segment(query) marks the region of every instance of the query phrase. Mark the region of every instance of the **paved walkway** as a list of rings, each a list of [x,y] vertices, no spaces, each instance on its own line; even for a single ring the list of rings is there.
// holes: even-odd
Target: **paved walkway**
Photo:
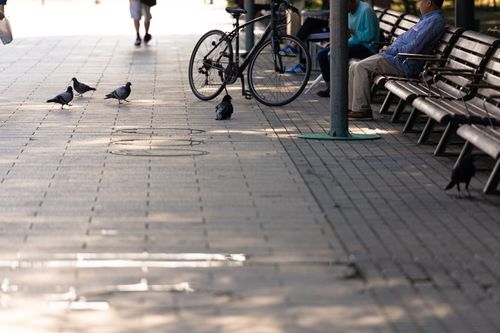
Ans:
[[[500,328],[500,197],[480,194],[486,173],[481,173],[471,184],[474,199],[458,199],[454,193],[444,193],[454,158],[434,158],[431,146],[418,146],[413,135],[400,135],[401,125],[392,125],[384,119],[350,124],[353,131],[381,133],[382,140],[366,142],[332,142],[304,141],[295,137],[298,133],[323,132],[328,128],[328,104],[310,94],[283,108],[269,108],[240,97],[239,86],[231,87],[236,111],[231,121],[214,121],[214,102],[199,102],[190,92],[186,74],[190,51],[200,34],[178,35],[161,23],[175,14],[161,12],[159,4],[156,15],[159,32],[149,47],[133,48],[130,36],[88,34],[84,36],[52,35],[20,38],[2,50],[0,93],[0,332],[250,332],[254,333],[373,332],[498,332]],[[63,90],[72,76],[97,87],[97,91],[76,99],[68,110],[43,102]],[[218,25],[222,1],[212,6],[189,0],[176,10],[214,18]],[[133,83],[129,104],[102,99],[105,94],[128,81]],[[204,22],[202,31],[213,27]]]

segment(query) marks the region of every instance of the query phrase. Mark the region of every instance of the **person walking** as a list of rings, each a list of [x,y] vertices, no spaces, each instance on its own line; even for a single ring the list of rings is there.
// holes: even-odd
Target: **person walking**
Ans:
[[[135,46],[141,46],[142,40],[140,34],[140,21],[144,16],[144,28],[145,30],[144,41],[146,44],[153,38],[149,32],[150,26],[150,22],[152,18],[151,11],[152,6],[156,5],[156,0],[130,0],[130,13],[132,18],[134,22],[134,26],[136,31],[136,37]]]

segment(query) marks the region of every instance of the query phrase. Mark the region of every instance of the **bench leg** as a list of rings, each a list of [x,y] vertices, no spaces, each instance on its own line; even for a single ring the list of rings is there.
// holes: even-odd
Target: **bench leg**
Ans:
[[[408,118],[405,124],[403,129],[403,133],[407,133],[410,131],[411,131],[419,116],[419,111],[415,108],[414,107]]]
[[[468,141],[466,141],[455,163],[453,167],[453,169],[456,169],[460,163],[461,163],[465,156],[467,156],[471,153],[473,149],[473,145]]]
[[[386,96],[379,112],[381,114],[387,114],[392,103],[394,98],[394,94],[390,92],[388,92],[387,96]]]
[[[451,120],[446,127],[445,131],[442,135],[440,140],[434,152],[434,155],[437,156],[444,154],[444,153],[452,135],[457,132],[456,131],[459,125],[455,122]]]
[[[392,115],[391,120],[393,123],[398,121],[406,105],[406,102],[402,99],[400,99],[394,112]]]
[[[497,188],[500,181],[500,160],[499,158],[496,162],[494,167],[483,190],[483,193],[487,194],[491,194],[495,192]]]
[[[418,143],[421,144],[425,143],[428,139],[435,125],[435,121],[431,118],[429,118],[418,140]]]

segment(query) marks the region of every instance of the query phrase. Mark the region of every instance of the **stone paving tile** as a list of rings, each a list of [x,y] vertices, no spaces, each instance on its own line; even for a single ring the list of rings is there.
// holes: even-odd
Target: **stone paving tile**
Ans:
[[[329,265],[336,258],[345,258],[344,253],[293,163],[286,154],[260,110],[253,103],[237,110],[234,121],[216,123],[213,118],[214,104],[196,102],[186,86],[183,58],[189,54],[192,40],[179,37],[159,37],[154,58],[131,49],[126,41],[107,38],[86,38],[48,38],[47,47],[5,69],[5,79],[12,83],[2,88],[7,99],[0,105],[0,136],[4,154],[0,163],[2,210],[0,220],[5,229],[1,235],[2,329],[8,331],[15,327],[27,330],[69,332],[86,330],[91,315],[93,332],[163,331],[201,332],[242,331],[276,332],[331,331],[332,312],[341,312],[348,299],[362,316],[377,316],[361,309],[374,307],[365,295],[358,293],[355,300],[339,294],[354,294],[361,286],[358,281],[351,287],[341,286],[343,267]],[[213,253],[240,253],[249,256],[244,266],[223,262],[179,260],[113,261],[117,257],[147,253],[154,254]],[[66,110],[42,102],[48,97],[58,93],[75,74],[99,90],[83,98],[76,97],[71,107]],[[187,282],[197,291],[184,294],[161,291],[107,292],[106,288],[140,283],[145,278],[151,286]],[[100,96],[129,80],[134,84],[130,104],[119,105],[114,101],[103,101]],[[188,156],[168,157],[168,144],[197,139],[200,145],[187,148]],[[111,254],[110,260],[92,262],[67,259],[78,254]],[[110,306],[109,310],[80,312],[66,309],[72,306]],[[168,62],[171,38],[181,45],[173,62]],[[15,313],[34,319],[25,324],[7,313]],[[35,49],[39,45],[34,39],[25,39],[24,47]],[[377,331],[377,324],[351,331]],[[192,149],[204,151],[207,155],[189,156]],[[85,265],[103,264],[105,268],[77,267]],[[336,330],[345,332],[349,324],[344,323]],[[37,58],[46,56],[52,60],[43,63]],[[33,70],[28,85],[23,83]],[[247,324],[259,322],[258,329]],[[141,155],[149,152],[152,143],[153,155]],[[306,266],[311,262],[325,267]],[[280,261],[292,266],[280,267]],[[309,319],[296,319],[307,314]]]
[[[482,309],[475,309],[477,300],[497,299],[480,285],[498,285],[498,268],[487,268],[477,259],[480,254],[496,257],[498,252],[498,197],[479,194],[481,184],[475,180],[474,200],[457,200],[455,194],[442,192],[442,186],[447,183],[453,159],[431,157],[432,147],[414,145],[414,136],[399,135],[400,126],[381,121],[352,124],[352,130],[361,125],[368,130],[394,134],[382,135],[382,141],[345,143],[293,140],[287,135],[282,136],[281,141],[330,221],[336,233],[363,272],[370,272],[367,289],[375,298],[396,331],[456,331],[445,327],[452,325],[452,314],[480,333],[498,331],[498,324],[491,320],[489,313],[498,311],[498,304],[490,301],[482,302]],[[275,128],[286,128],[286,133],[311,132],[310,128],[318,127],[317,132],[324,132],[328,127],[328,105],[314,104],[304,97],[300,106],[294,104],[286,109],[261,109]],[[437,295],[436,310],[429,312],[433,322],[428,323],[423,310],[414,307],[412,302],[402,304],[409,309],[392,307],[390,301],[394,294],[396,299],[408,298],[418,300],[418,281],[429,283]],[[305,105],[311,106],[300,119],[289,121],[283,120],[291,113],[290,109],[298,110]],[[448,290],[463,294],[457,304],[448,298]],[[376,275],[381,274],[380,287],[373,284]],[[464,307],[465,311],[453,310],[453,305]],[[401,322],[396,318],[408,316],[408,321]],[[447,316],[437,314],[447,308]],[[484,175],[479,175],[477,179],[484,183]],[[423,297],[422,301],[428,302],[433,298]],[[463,325],[459,331],[469,331]],[[321,121],[323,126],[314,126]],[[371,269],[370,261],[376,264]]]
[[[457,199],[453,193],[444,193],[453,159],[432,157],[432,146],[418,146],[414,135],[400,135],[401,126],[379,118],[373,122],[352,122],[352,131],[381,133],[382,140],[371,142],[323,142],[298,140],[295,134],[328,131],[328,105],[310,94],[283,108],[269,108],[241,98],[238,86],[228,87],[234,98],[235,113],[230,121],[216,122],[213,118],[216,101],[200,102],[191,93],[185,75],[191,49],[198,36],[156,36],[150,49],[134,49],[126,37],[106,36],[22,38],[4,50],[0,91],[0,323],[1,332],[207,332],[496,332],[500,330],[498,297],[500,289],[498,196],[483,196],[479,190],[486,178],[481,172],[472,184],[474,199]],[[43,102],[63,90],[73,75],[99,89],[75,101],[67,110]],[[102,99],[104,94],[129,80],[133,83],[130,104]],[[186,282],[193,291],[167,289]],[[246,255],[244,262],[232,260],[228,254]],[[172,147],[183,149],[184,156],[172,156]],[[197,145],[181,146],[187,140]],[[222,258],[206,259],[218,253]]]

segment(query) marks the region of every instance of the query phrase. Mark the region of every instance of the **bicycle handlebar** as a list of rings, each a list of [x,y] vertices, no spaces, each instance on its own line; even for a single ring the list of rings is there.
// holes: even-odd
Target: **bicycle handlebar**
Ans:
[[[292,5],[289,1],[285,0],[278,0],[274,1],[271,1],[277,4],[279,6],[280,4],[284,4],[286,8],[286,9],[290,10],[296,14],[300,16],[300,12],[299,9]]]

